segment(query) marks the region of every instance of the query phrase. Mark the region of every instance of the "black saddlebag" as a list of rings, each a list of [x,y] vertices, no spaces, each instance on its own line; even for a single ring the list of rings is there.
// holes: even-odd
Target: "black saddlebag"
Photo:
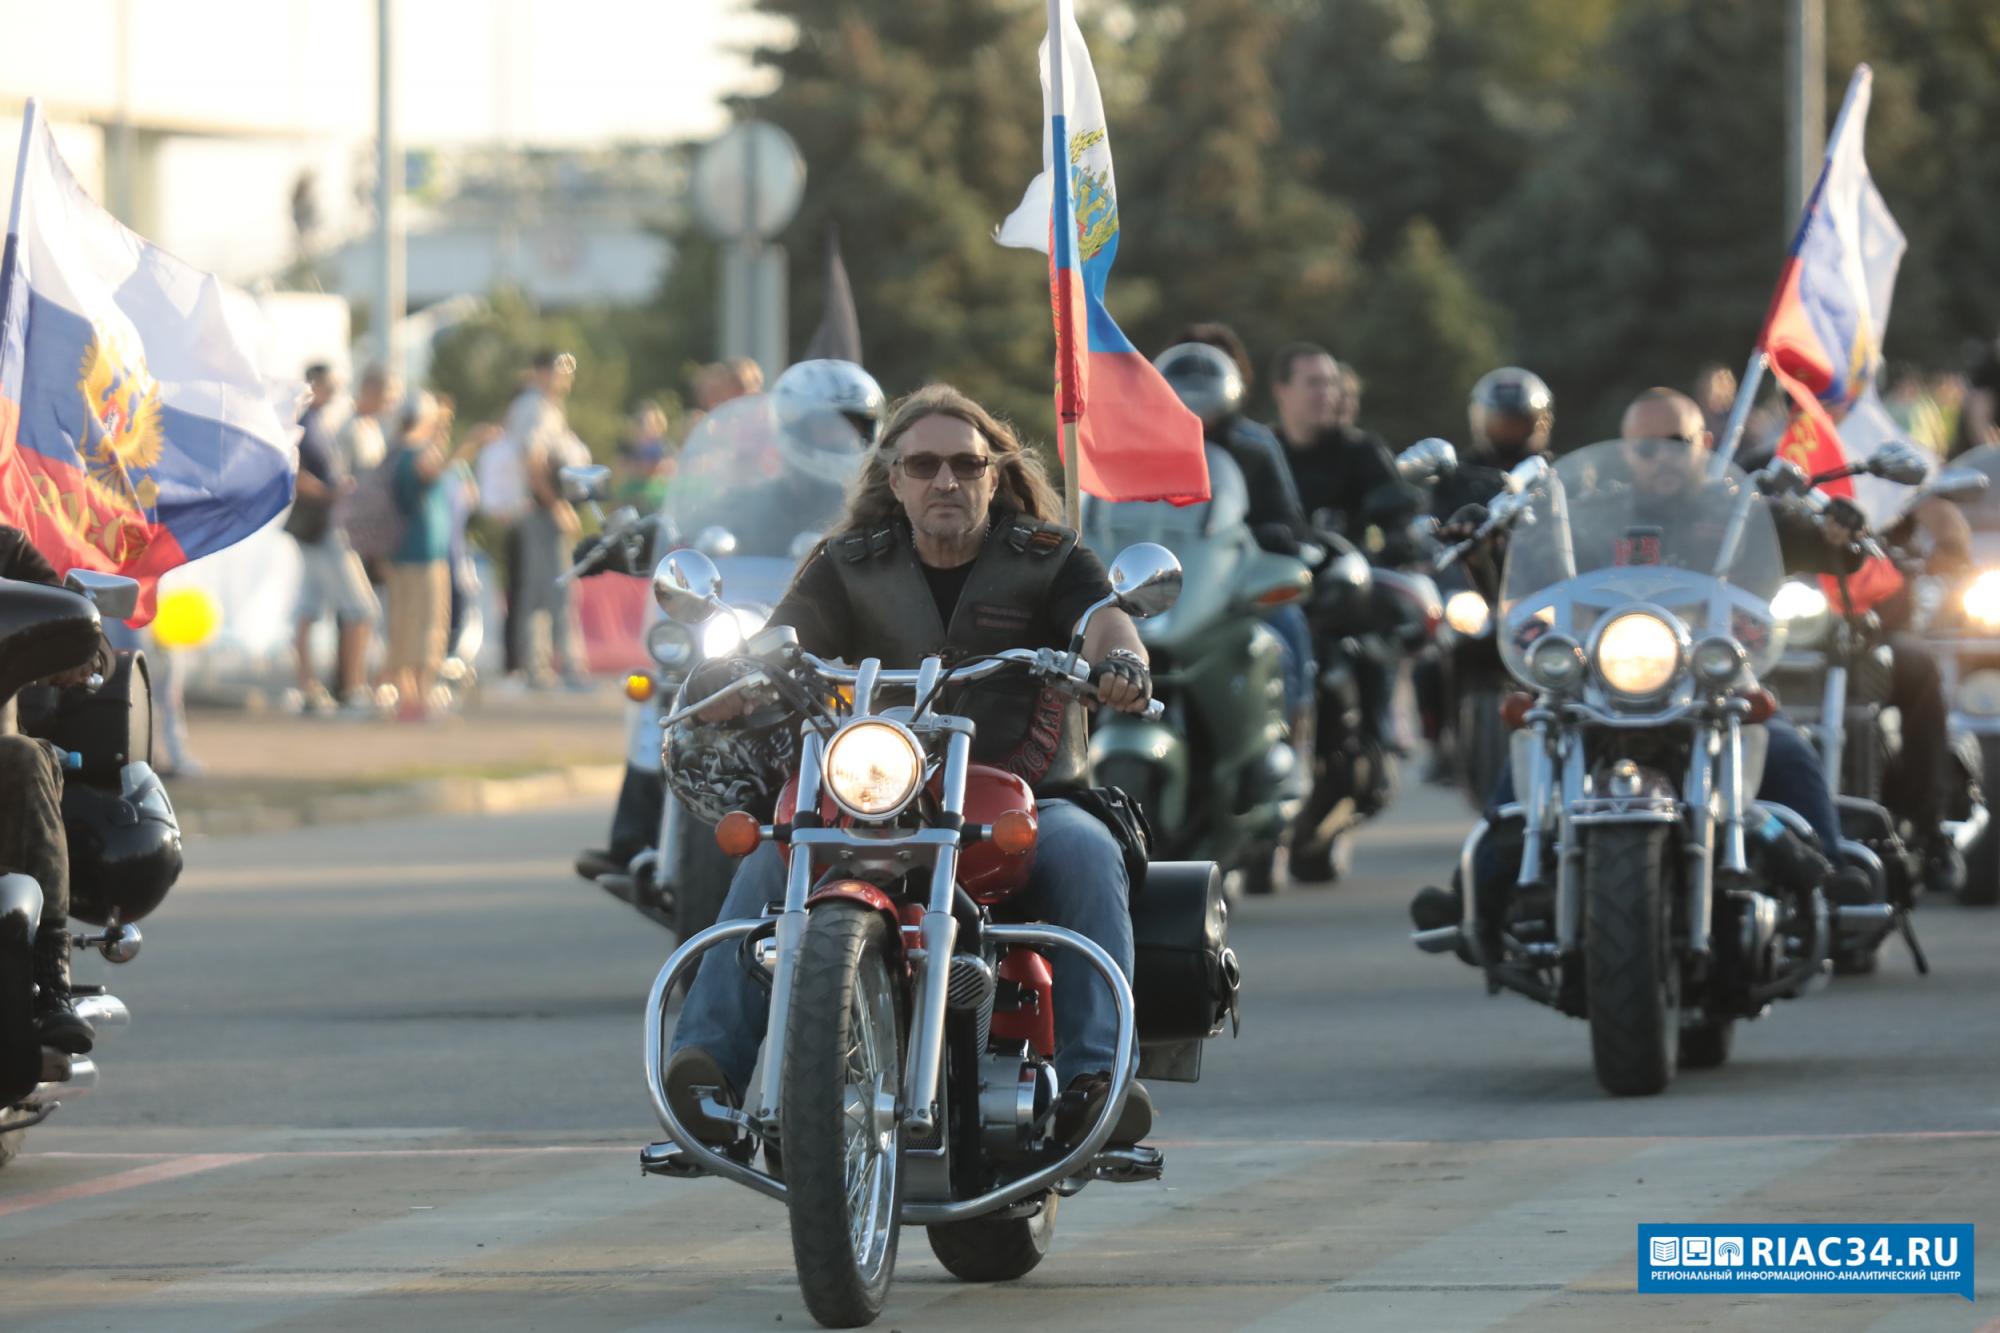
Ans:
[[[1219,869],[1213,862],[1155,862],[1149,868],[1145,890],[1132,905],[1135,948],[1134,992],[1144,1077],[1192,1082],[1199,1077],[1200,1043],[1236,1020],[1240,974],[1236,957],[1227,944],[1228,910]]]
[[[124,650],[111,655],[110,666],[100,687],[35,685],[21,692],[17,712],[21,733],[46,740],[81,756],[80,779],[96,787],[117,790],[126,764],[152,762],[153,705],[148,668],[142,653]]]

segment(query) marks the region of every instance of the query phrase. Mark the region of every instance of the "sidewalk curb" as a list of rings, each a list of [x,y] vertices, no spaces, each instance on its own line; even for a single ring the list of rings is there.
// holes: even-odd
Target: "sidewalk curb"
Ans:
[[[328,794],[309,807],[243,804],[211,809],[176,810],[181,830],[188,835],[221,836],[285,831],[302,827],[452,815],[507,813],[540,808],[581,797],[615,797],[624,776],[622,764],[573,766],[504,779],[448,777],[382,787],[376,790]]]

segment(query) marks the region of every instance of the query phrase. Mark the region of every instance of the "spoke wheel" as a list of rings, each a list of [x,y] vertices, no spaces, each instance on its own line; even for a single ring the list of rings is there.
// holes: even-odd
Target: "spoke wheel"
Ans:
[[[887,964],[888,927],[879,913],[836,902],[812,912],[800,954],[787,1030],[781,1127],[795,1261],[805,1302],[817,1321],[828,1327],[857,1327],[875,1320],[891,1283],[900,1227],[901,1182],[897,1113],[904,1048],[901,995]]]

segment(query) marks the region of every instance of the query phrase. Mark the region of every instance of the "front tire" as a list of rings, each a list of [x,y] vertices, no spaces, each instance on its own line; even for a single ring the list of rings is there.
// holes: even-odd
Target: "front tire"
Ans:
[[[1503,766],[1508,762],[1509,737],[1500,716],[1501,695],[1497,690],[1480,689],[1468,691],[1460,697],[1454,728],[1456,735],[1454,758],[1462,794],[1475,811],[1483,812]]]
[[[928,1227],[928,1237],[933,1253],[948,1271],[964,1282],[987,1282],[1016,1280],[1036,1268],[1051,1249],[1059,1197],[1052,1191],[1043,1196],[1041,1209],[1031,1217],[1010,1219],[982,1218]]]
[[[1679,962],[1673,947],[1672,906],[1665,881],[1666,828],[1655,825],[1602,825],[1588,830],[1584,859],[1586,984],[1594,1066],[1599,1083],[1613,1095],[1653,1095],[1667,1087],[1675,1070],[1679,1034]]]
[[[1705,1020],[1700,1024],[1683,1027],[1680,1031],[1678,1061],[1680,1067],[1686,1069],[1702,1069],[1719,1067],[1727,1061],[1732,1049],[1735,1018]]]
[[[887,963],[888,929],[880,914],[857,905],[835,902],[811,912],[794,979],[795,993],[787,1025],[781,1134],[794,1254],[802,1293],[812,1315],[826,1327],[860,1327],[878,1317],[891,1283],[899,1234],[902,1191],[897,1120],[903,1050],[901,998]]]

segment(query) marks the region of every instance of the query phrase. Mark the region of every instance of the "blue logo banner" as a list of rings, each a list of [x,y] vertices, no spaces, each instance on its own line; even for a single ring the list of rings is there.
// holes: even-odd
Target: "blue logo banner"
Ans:
[[[1641,1292],[1835,1292],[1839,1293],[1948,1292],[1974,1300],[1974,1227],[1970,1224],[1766,1224],[1704,1223],[1642,1224],[1637,1227],[1637,1290]]]

